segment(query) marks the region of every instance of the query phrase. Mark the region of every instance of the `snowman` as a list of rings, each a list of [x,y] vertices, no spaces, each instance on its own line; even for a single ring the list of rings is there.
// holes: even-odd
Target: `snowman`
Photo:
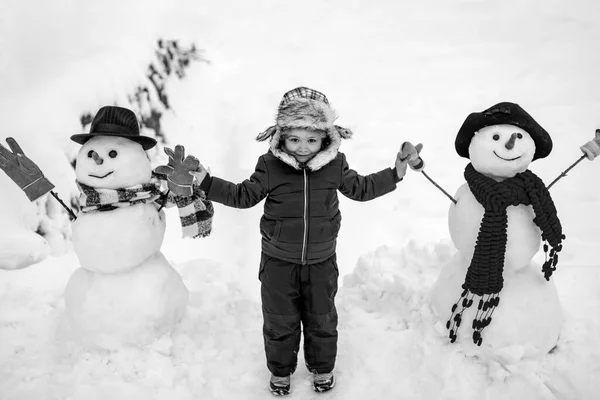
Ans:
[[[458,252],[443,268],[430,293],[433,309],[446,326],[451,342],[459,342],[465,349],[481,354],[486,352],[515,359],[541,356],[556,347],[562,324],[561,307],[556,288],[550,277],[556,268],[564,237],[554,204],[546,186],[528,167],[532,161],[548,156],[552,149],[552,142],[548,133],[518,104],[503,102],[481,112],[471,113],[465,120],[456,137],[455,146],[458,154],[470,160],[464,174],[466,181],[457,191],[448,216],[450,236]],[[600,139],[597,134],[596,139],[581,148],[590,160],[598,154]],[[532,260],[542,244],[547,258],[541,266]]]
[[[160,250],[166,228],[164,208],[177,205],[185,236],[202,237],[210,233],[213,208],[202,192],[192,186],[192,177],[188,171],[197,168],[198,160],[190,156],[183,158],[183,146],[177,146],[175,151],[164,149],[170,158],[169,165],[160,167],[162,174],[153,172],[146,151],[156,146],[154,138],[140,136],[136,115],[126,108],[107,106],[100,109],[92,122],[89,133],[72,135],[71,139],[82,146],[77,155],[75,172],[80,194],[79,203],[81,211],[72,224],[73,247],[81,267],[72,273],[65,289],[65,306],[72,333],[85,344],[106,349],[115,349],[125,345],[149,345],[168,334],[183,315],[188,301],[188,291],[179,274],[174,270]],[[27,159],[14,140],[7,140],[19,160]],[[48,181],[38,169],[42,181]],[[41,194],[49,184],[36,192]]]

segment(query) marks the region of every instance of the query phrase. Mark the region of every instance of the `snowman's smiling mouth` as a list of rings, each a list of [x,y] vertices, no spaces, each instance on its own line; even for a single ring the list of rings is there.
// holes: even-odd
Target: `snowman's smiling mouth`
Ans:
[[[494,151],[492,152],[499,158],[506,161],[513,161],[518,159],[522,157],[521,156],[514,158],[509,159],[505,158],[504,158],[500,156]]]
[[[100,179],[104,179],[106,177],[112,174],[115,171],[112,171],[103,176],[99,176],[90,174],[88,176]]]

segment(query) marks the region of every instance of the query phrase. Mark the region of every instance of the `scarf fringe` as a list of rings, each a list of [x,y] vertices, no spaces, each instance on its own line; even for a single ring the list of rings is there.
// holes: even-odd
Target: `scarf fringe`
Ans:
[[[545,255],[545,261],[542,267],[542,271],[546,280],[549,281],[550,277],[555,270],[558,262],[558,254],[562,249],[562,244],[559,244],[555,247],[550,248],[549,256],[548,253],[549,247],[549,243],[545,241],[543,247]],[[560,236],[563,241],[566,238],[564,234]]]
[[[476,315],[472,322],[472,326],[473,332],[472,336],[473,342],[480,347],[482,343],[482,331],[491,324],[493,314],[500,301],[499,293],[479,295],[472,292],[463,285],[463,291],[457,302],[452,306],[450,319],[446,322],[446,327],[449,331],[450,342],[453,343],[458,339],[458,329],[462,322],[462,313],[473,305],[475,296],[479,298],[478,307]]]

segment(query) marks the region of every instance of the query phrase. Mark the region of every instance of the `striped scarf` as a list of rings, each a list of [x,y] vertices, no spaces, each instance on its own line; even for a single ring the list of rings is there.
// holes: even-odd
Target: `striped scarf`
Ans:
[[[194,186],[194,193],[189,197],[177,196],[168,191],[165,193],[162,187],[163,183],[156,174],[149,183],[141,184],[125,188],[114,189],[96,188],[77,182],[80,192],[79,203],[82,213],[109,211],[143,203],[155,203],[159,210],[163,207],[169,208],[177,205],[182,229],[182,237],[207,237],[211,232],[214,209],[211,201],[207,200],[205,194],[198,187]]]
[[[471,192],[484,209],[484,213],[473,254],[466,276],[461,297],[452,307],[452,315],[447,324],[451,341],[455,342],[458,328],[461,322],[462,312],[471,306],[475,295],[480,297],[476,316],[472,324],[474,344],[482,345],[481,331],[491,323],[492,315],[500,300],[499,293],[503,286],[503,271],[507,239],[507,206],[531,205],[535,214],[533,221],[541,230],[544,243],[544,251],[547,252],[550,244],[550,258],[545,261],[542,267],[545,279],[548,281],[558,262],[558,254],[562,249],[562,241],[565,237],[552,199],[542,180],[531,171],[527,170],[503,181],[499,182],[475,170],[472,164],[467,164],[464,175]]]

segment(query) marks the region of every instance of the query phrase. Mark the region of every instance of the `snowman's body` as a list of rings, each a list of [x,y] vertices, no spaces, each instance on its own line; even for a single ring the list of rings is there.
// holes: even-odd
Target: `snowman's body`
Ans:
[[[73,329],[83,342],[105,348],[116,348],[124,344],[147,345],[170,331],[182,316],[188,301],[188,292],[180,276],[172,267],[160,251],[165,231],[165,215],[156,202],[149,201],[107,211],[81,212],[73,225],[73,245],[81,267],[71,275],[65,291],[65,306]],[[151,178],[151,166],[145,152],[139,144],[124,138],[100,136],[90,140],[83,145],[77,157],[76,174],[78,181],[99,190],[124,188],[149,182]]]
[[[73,244],[81,266],[90,271],[107,273],[122,272],[127,271],[140,264],[160,249],[162,244],[166,226],[164,211],[158,211],[155,204],[141,203],[124,208],[120,208],[110,211],[81,213],[72,225],[73,237]]]
[[[540,356],[547,353],[556,345],[560,332],[562,320],[561,308],[556,289],[552,281],[546,281],[541,271],[541,266],[532,261],[541,244],[541,231],[533,221],[535,214],[531,206],[521,205],[507,207],[507,238],[503,274],[504,284],[500,294],[500,304],[494,311],[491,324],[483,330],[483,343],[481,349],[474,345],[472,337],[473,329],[471,322],[475,318],[479,296],[475,296],[475,304],[463,312],[461,325],[458,329],[457,342],[469,350],[481,353],[490,351],[497,355],[508,354],[515,358]],[[431,291],[432,305],[444,325],[451,315],[451,307],[460,297],[467,270],[471,261],[485,208],[476,200],[468,185],[464,184],[457,191],[455,197],[457,203],[450,206],[448,219],[451,238],[458,251],[455,257],[445,265]],[[500,125],[482,129],[475,135],[469,148],[471,162],[476,170],[499,181],[524,171],[531,161],[535,147],[526,131],[511,125]],[[521,134],[521,140],[513,140],[513,147],[509,149],[504,148],[509,136],[516,132]],[[500,137],[494,140],[494,134]]]
[[[517,272],[526,267],[538,251],[541,243],[541,231],[532,221],[535,216],[532,206],[518,205],[507,207],[508,224],[507,229],[507,241],[504,264],[504,272],[509,273]],[[452,204],[449,210],[448,218],[449,230],[453,243],[466,259],[471,260],[480,226],[484,213],[484,209],[471,192],[467,184],[463,184],[456,192],[455,197],[457,204]]]

